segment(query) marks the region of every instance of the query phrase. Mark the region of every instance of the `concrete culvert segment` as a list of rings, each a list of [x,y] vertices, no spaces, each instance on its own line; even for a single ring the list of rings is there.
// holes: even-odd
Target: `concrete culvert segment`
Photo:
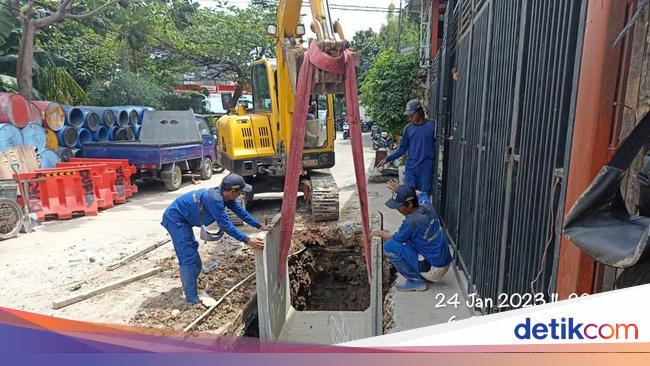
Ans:
[[[279,341],[293,341],[326,344],[340,343],[380,335],[383,330],[383,306],[381,241],[373,238],[371,249],[372,278],[366,277],[363,257],[355,253],[362,253],[361,230],[359,225],[331,226],[314,226],[294,231],[293,250],[300,250],[301,245],[306,248],[303,252],[295,255],[295,260],[290,260],[288,271],[289,275],[278,277],[279,225],[278,224],[265,236],[265,248],[263,252],[256,252],[256,261],[259,332],[260,339]],[[295,306],[306,309],[299,311]],[[319,262],[329,260],[334,262]],[[331,273],[326,273],[328,267]]]

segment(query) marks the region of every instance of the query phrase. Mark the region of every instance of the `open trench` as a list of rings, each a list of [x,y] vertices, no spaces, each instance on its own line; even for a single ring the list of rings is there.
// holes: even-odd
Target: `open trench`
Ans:
[[[298,214],[289,264],[289,276],[292,306],[297,310],[328,311],[363,311],[370,306],[370,290],[363,253],[360,227],[346,224],[344,230],[334,224],[316,225]],[[195,331],[228,336],[259,337],[255,280],[252,279],[231,294],[211,314],[195,327]],[[182,298],[176,258],[172,257],[159,264],[169,268],[179,286],[145,302],[130,323],[137,326],[164,329],[171,333],[180,331],[207,309],[201,305],[187,305]],[[255,271],[254,252],[245,246],[235,243],[224,243],[233,249],[224,251],[225,255],[217,260],[219,264],[217,268],[202,274],[199,278],[199,290],[204,290],[217,300],[234,285]],[[393,321],[386,297],[388,290],[396,278],[395,271],[385,259],[383,269],[384,330],[389,330]]]

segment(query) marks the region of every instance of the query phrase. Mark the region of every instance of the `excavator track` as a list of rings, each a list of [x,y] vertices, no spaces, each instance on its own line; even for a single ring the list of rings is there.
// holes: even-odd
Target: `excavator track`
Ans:
[[[311,212],[311,217],[314,222],[331,221],[337,221],[339,217],[339,192],[338,187],[332,175],[328,172],[315,172],[310,174],[310,179],[306,183],[307,187],[305,194],[306,200]]]

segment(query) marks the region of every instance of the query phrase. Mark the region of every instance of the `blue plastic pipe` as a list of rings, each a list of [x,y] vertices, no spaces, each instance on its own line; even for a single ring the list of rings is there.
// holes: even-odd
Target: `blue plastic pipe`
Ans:
[[[82,128],[78,128],[77,131],[78,140],[76,145],[75,146],[80,149],[83,148],[84,144],[91,142],[92,142],[92,134],[88,129]]]
[[[93,141],[108,141],[109,137],[108,135],[109,129],[108,130],[105,126],[101,126],[96,130],[98,131],[93,132]]]
[[[65,115],[65,124],[73,127],[78,128],[82,127],[85,121],[85,116],[82,110],[78,108],[71,106],[67,105],[63,105],[62,107],[64,111]]]
[[[60,146],[65,147],[73,147],[77,145],[79,137],[77,132],[75,128],[68,126],[63,126],[61,130],[57,131],[57,136]]]

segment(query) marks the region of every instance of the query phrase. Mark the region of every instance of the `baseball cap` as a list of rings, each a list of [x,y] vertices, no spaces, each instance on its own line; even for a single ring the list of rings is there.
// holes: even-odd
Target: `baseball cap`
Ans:
[[[252,186],[246,183],[243,177],[236,174],[232,173],[223,178],[221,185],[222,188],[238,188],[246,192],[252,192]]]
[[[406,105],[406,109],[404,113],[404,114],[409,116],[416,112],[423,107],[420,101],[416,99],[411,99]]]
[[[405,204],[407,201],[412,200],[417,201],[416,191],[411,187],[404,185],[399,185],[393,194],[391,199],[386,201],[386,206],[392,209],[396,209]]]

